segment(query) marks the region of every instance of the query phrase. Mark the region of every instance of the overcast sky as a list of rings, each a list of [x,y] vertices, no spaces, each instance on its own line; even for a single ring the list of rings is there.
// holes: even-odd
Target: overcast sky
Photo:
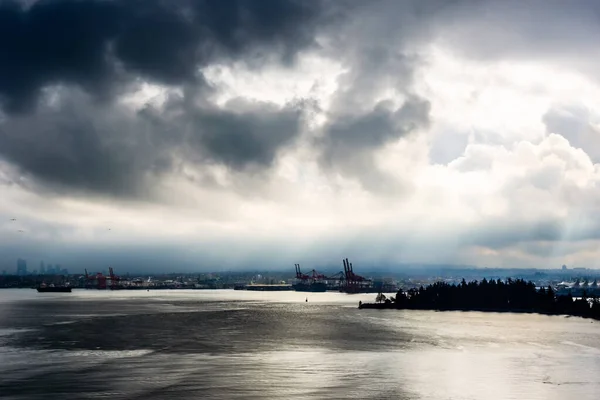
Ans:
[[[598,1],[374,0],[259,0],[108,0],[0,1],[0,270],[14,271],[17,257],[27,258],[31,270],[42,260],[78,271],[88,267],[121,270],[217,270],[227,268],[290,268],[292,264],[341,266],[340,258],[351,257],[356,268],[411,263],[471,264],[486,267],[597,267],[600,259],[600,8]]]

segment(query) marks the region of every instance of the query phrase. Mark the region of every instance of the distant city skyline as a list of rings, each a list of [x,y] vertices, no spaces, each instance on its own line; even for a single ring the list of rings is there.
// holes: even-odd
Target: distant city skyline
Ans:
[[[59,264],[54,264],[56,265],[48,264],[47,267],[42,259],[40,262],[40,267],[38,271],[38,269],[28,270],[27,264],[27,260],[23,258],[18,258],[16,261],[16,274],[21,276],[34,274],[32,275],[43,274],[69,274],[69,270],[63,267]]]

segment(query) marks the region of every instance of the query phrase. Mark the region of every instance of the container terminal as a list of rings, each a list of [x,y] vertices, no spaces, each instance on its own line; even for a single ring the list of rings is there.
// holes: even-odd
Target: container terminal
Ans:
[[[295,278],[291,284],[261,284],[251,283],[246,285],[242,284],[236,285],[234,289],[239,290],[264,291],[278,291],[317,292],[335,291],[345,293],[365,293],[394,292],[398,290],[396,285],[379,282],[375,282],[371,279],[359,275],[354,272],[352,263],[349,262],[348,258],[342,259],[343,270],[335,274],[329,276],[319,272],[314,269],[308,274],[302,272],[300,264],[295,264]]]
[[[327,275],[319,272],[314,269],[308,274],[303,273],[299,264],[295,264],[295,278],[290,282],[275,282],[263,283],[259,282],[239,283],[229,287],[237,290],[260,291],[282,291],[315,292],[335,291],[345,293],[363,293],[394,292],[398,289],[391,283],[378,282],[355,273],[351,262],[346,258],[342,260],[343,270],[333,275]],[[171,281],[153,282],[151,278],[144,280],[139,278],[125,279],[115,274],[113,268],[109,267],[107,276],[100,272],[91,275],[85,270],[83,287],[88,289],[107,290],[130,290],[183,288],[190,289],[215,289],[216,287],[199,282],[192,285]]]
[[[0,288],[39,288],[41,292],[69,291],[61,288],[104,290],[221,289],[231,289],[257,291],[289,291],[312,292],[334,291],[348,293],[367,293],[372,292],[395,293],[399,289],[406,290],[439,282],[451,284],[460,284],[463,279],[473,280],[519,278],[533,281],[538,288],[551,286],[559,295],[571,295],[575,297],[600,297],[600,270],[583,268],[541,269],[511,269],[433,266],[409,266],[393,269],[370,269],[368,273],[379,278],[366,278],[364,273],[359,273],[348,259],[342,259],[343,269],[336,274],[322,273],[314,269],[306,273],[301,269],[300,264],[295,264],[295,271],[271,270],[253,270],[225,271],[213,273],[165,273],[142,276],[116,275],[112,267],[102,272],[70,274],[66,269],[57,269],[28,272],[17,269],[17,274],[7,274],[5,270],[0,276]],[[389,278],[380,278],[385,273]]]
[[[342,260],[344,270],[330,276],[320,273],[313,269],[310,275],[302,273],[299,263],[295,265],[296,271],[296,279],[293,285],[294,290],[304,292],[314,292],[337,291],[345,293],[377,293],[382,291],[387,292],[394,292],[398,289],[394,285],[381,282],[376,283],[371,279],[359,275],[354,272],[352,263],[349,262],[348,257]]]

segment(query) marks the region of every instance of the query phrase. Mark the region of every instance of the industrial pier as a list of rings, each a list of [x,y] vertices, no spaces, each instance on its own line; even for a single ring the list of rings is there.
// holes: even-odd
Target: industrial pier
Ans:
[[[296,291],[307,292],[315,292],[336,291],[347,293],[377,293],[381,291],[394,291],[397,289],[389,285],[382,284],[378,285],[374,284],[373,280],[364,277],[355,273],[352,265],[347,258],[342,260],[343,264],[343,270],[331,276],[327,276],[313,269],[310,275],[301,272],[300,264],[295,264],[296,276],[295,282],[292,286]]]

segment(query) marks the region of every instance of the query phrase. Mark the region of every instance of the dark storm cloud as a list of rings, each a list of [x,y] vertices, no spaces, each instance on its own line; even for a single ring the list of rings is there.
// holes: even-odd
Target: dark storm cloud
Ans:
[[[41,89],[48,85],[60,83],[76,84],[97,95],[107,95],[124,81],[123,73],[167,84],[181,84],[198,79],[198,68],[218,60],[243,58],[256,61],[275,56],[289,62],[299,50],[313,44],[314,33],[320,14],[320,2],[304,2],[293,0],[263,0],[259,2],[250,0],[129,0],[40,0],[27,7],[14,0],[1,0],[0,5],[0,95],[6,111],[28,111],[35,103]]]
[[[217,163],[223,164],[235,170],[242,170],[248,166],[254,164],[265,168],[272,164],[279,149],[288,144],[300,133],[302,112],[302,107],[290,106],[280,109],[260,103],[249,104],[246,110],[238,112],[216,109],[212,113],[204,111],[197,111],[194,119],[198,126],[197,130],[204,134],[195,136],[193,144],[199,145],[208,152],[207,156]],[[236,105],[240,107],[239,100]]]
[[[0,123],[0,155],[18,168],[20,173],[45,185],[120,196],[145,195],[162,174],[175,171],[184,160],[200,163],[220,163],[238,172],[253,166],[265,168],[272,164],[280,148],[290,143],[300,132],[301,106],[277,107],[271,104],[239,100],[221,108],[207,101],[208,90],[199,69],[212,64],[241,60],[252,67],[272,61],[292,62],[297,52],[314,44],[314,36],[323,14],[320,2],[304,2],[293,0],[182,0],[172,1],[150,0],[40,0],[27,7],[16,1],[0,1],[0,103],[5,113]],[[165,110],[149,108],[138,113],[127,112],[111,100],[117,95],[127,91],[140,80],[184,88],[185,97],[169,101]]]
[[[149,107],[137,113],[115,105],[98,107],[84,94],[70,92],[60,104],[42,105],[34,115],[14,116],[0,126],[0,148],[10,162],[20,167],[21,172],[60,190],[67,188],[92,193],[131,197],[149,196],[163,174],[175,172],[182,161],[198,165],[223,164],[235,171],[243,171],[254,166],[264,168],[271,166],[279,150],[293,140],[301,131],[302,107],[292,105],[282,108],[269,104],[239,100],[222,108],[210,107],[187,109],[181,99],[172,100],[164,111]]]
[[[23,174],[32,176],[44,183],[88,191],[120,195],[139,192],[144,186],[144,174],[154,172],[159,173],[170,167],[172,162],[164,143],[160,143],[153,124],[140,115],[132,115],[122,111],[115,107],[94,107],[83,94],[76,95],[70,94],[64,103],[57,107],[43,106],[33,115],[14,116],[0,126],[0,150],[10,162],[18,166]]]
[[[376,190],[388,190],[393,189],[394,182],[375,166],[375,151],[392,142],[399,139],[412,132],[428,125],[430,105],[428,101],[418,98],[408,98],[402,106],[396,109],[386,102],[378,103],[373,110],[361,115],[353,115],[339,116],[325,127],[323,136],[318,140],[322,151],[320,162],[323,167],[358,179],[365,188]]]

